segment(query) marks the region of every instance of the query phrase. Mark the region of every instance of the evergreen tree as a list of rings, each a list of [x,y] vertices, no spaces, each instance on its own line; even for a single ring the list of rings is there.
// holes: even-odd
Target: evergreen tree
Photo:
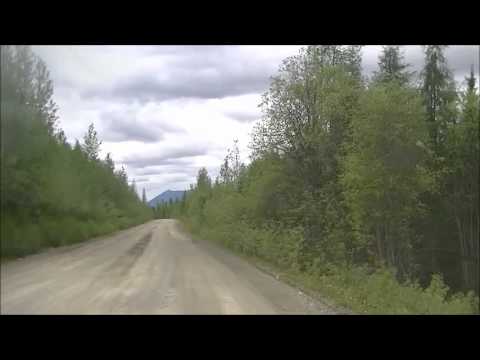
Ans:
[[[18,95],[18,99],[19,103],[29,106],[33,106],[34,90],[33,85],[35,62],[35,58],[29,46],[17,46],[12,48],[13,54],[13,63],[16,64],[12,73],[16,83],[16,91]]]
[[[425,64],[421,74],[423,82],[422,92],[423,93],[431,139],[434,146],[438,151],[445,137],[446,129],[449,123],[455,123],[454,113],[455,101],[456,96],[454,83],[444,55],[444,51],[447,46],[433,45],[424,46]]]
[[[361,99],[361,106],[353,122],[353,140],[345,161],[343,180],[347,202],[352,214],[353,223],[358,242],[365,244],[376,254],[375,259],[394,267],[403,275],[412,273],[410,266],[412,262],[410,250],[412,246],[413,234],[412,224],[421,214],[422,204],[419,200],[419,195],[426,191],[433,190],[433,179],[426,166],[426,152],[416,144],[425,142],[428,136],[423,118],[421,98],[412,90],[401,87],[399,83],[393,82],[386,85],[378,85],[369,89]]]
[[[222,165],[220,169],[220,181],[224,184],[233,184],[237,187],[240,176],[242,169],[242,165],[240,158],[240,153],[238,145],[238,139],[234,140],[233,148],[228,150],[227,154]]]
[[[58,107],[52,98],[53,94],[53,84],[49,77],[49,72],[45,64],[42,60],[37,60],[34,75],[34,104],[40,116],[45,122],[51,136],[56,132],[56,123],[58,119],[57,113]]]
[[[77,139],[72,149],[67,142],[64,131],[55,128],[56,106],[52,101],[53,85],[45,64],[26,46],[1,46],[1,58],[0,75],[1,89],[0,114],[1,132],[1,182],[0,186],[2,239],[1,244],[1,256],[25,255],[47,247],[69,244],[144,222],[151,216],[151,211],[129,190],[125,169],[115,176],[112,171],[114,165],[109,156],[108,167],[104,162],[88,160],[98,157],[98,147],[100,143],[92,127],[86,137],[86,144],[92,146],[82,146]]]
[[[142,190],[142,202],[146,204],[147,202],[146,194],[145,189],[144,187]]]
[[[111,154],[109,153],[107,153],[105,160],[105,164],[109,170],[113,173],[114,171],[114,163],[111,157]]]
[[[117,173],[116,171],[116,175],[120,180],[123,184],[127,185],[128,183],[128,179],[126,171],[123,165],[120,170]]]
[[[208,190],[211,188],[211,180],[205,167],[201,167],[199,171],[197,177],[197,183],[196,187],[201,191]]]
[[[83,150],[82,149],[80,143],[78,139],[75,140],[74,150],[79,152]]]
[[[219,177],[217,177],[216,181],[216,185],[218,183],[229,184],[231,181],[231,170],[229,164],[229,159],[228,155],[227,155],[224,160],[223,164],[221,165]]]
[[[447,263],[452,263],[452,259],[445,259],[445,251],[455,251],[455,224],[450,212],[451,205],[447,200],[447,194],[451,192],[452,183],[453,179],[448,175],[450,165],[448,160],[451,151],[449,142],[459,119],[459,111],[455,86],[451,73],[448,67],[444,52],[447,47],[438,45],[429,45],[424,47],[425,63],[421,73],[422,87],[421,91],[426,111],[425,116],[430,136],[430,140],[427,147],[432,149],[433,155],[430,160],[429,168],[436,174],[438,190],[437,194],[423,194],[423,200],[430,212],[420,228],[424,239],[419,245],[418,252],[422,256],[417,260],[423,264],[422,277],[427,280],[432,274],[440,272],[442,268],[447,269],[447,274],[454,271]],[[440,223],[438,219],[444,219]]]
[[[133,194],[138,197],[137,189],[136,185],[136,181],[137,180],[133,179],[130,186],[130,189]]]
[[[478,270],[479,254],[479,233],[480,229],[479,208],[479,156],[480,152],[479,139],[480,107],[480,95],[476,93],[475,88],[476,80],[472,69],[470,75],[467,79],[467,88],[461,94],[459,122],[449,130],[446,143],[446,159],[444,180],[445,184],[442,194],[445,212],[450,216],[452,228],[456,229],[457,250],[459,254],[463,289],[479,289],[479,274]],[[452,242],[451,239],[448,243],[444,243],[443,248]]]
[[[362,60],[362,56],[361,51],[363,46],[359,45],[352,45],[346,47],[345,52],[345,56],[346,68],[347,72],[351,74],[357,81],[361,81],[362,75],[362,68],[361,64]]]
[[[379,57],[378,65],[379,69],[374,75],[374,81],[384,83],[395,81],[401,85],[405,85],[409,83],[411,75],[406,69],[410,66],[404,62],[404,56],[400,52],[400,46],[384,46],[382,52]]]
[[[63,130],[60,129],[55,135],[56,138],[59,143],[64,145],[68,145],[66,136]]]
[[[474,94],[476,90],[476,79],[474,73],[474,67],[472,64],[471,67],[470,75],[467,77],[465,79],[467,83],[467,94]]]
[[[97,161],[100,149],[100,146],[103,142],[99,140],[93,123],[91,123],[88,128],[87,132],[84,136],[84,140],[82,148],[85,153],[90,160]]]

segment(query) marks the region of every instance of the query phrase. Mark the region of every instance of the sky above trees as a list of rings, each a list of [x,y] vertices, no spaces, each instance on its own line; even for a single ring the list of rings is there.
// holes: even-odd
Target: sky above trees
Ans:
[[[168,189],[183,190],[193,183],[200,167],[205,166],[214,178],[234,138],[238,139],[242,160],[248,162],[249,135],[261,115],[258,105],[269,84],[269,78],[276,73],[283,59],[297,53],[301,46],[36,46],[32,48],[47,63],[54,86],[54,98],[59,107],[59,122],[70,143],[82,138],[90,123],[94,123],[99,138],[103,141],[100,154],[102,158],[109,152],[115,154],[114,160],[117,168],[124,165],[130,179],[135,179],[139,193],[145,188],[148,200]],[[461,84],[473,64],[478,72],[478,46],[450,46],[445,54],[456,81]],[[365,46],[362,50],[364,75],[369,76],[376,70],[381,46]],[[418,70],[423,63],[423,56],[420,46],[403,46],[405,60],[412,65],[411,70]]]

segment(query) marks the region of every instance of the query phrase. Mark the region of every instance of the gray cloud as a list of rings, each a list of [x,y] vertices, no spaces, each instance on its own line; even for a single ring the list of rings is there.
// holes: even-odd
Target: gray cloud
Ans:
[[[136,174],[141,175],[158,175],[163,173],[162,169],[156,168],[146,167],[144,168],[140,168],[136,170]]]
[[[456,45],[446,47],[445,54],[448,66],[451,70],[454,77],[457,82],[462,82],[465,76],[469,74],[471,65],[477,66],[476,67],[475,71],[478,72],[478,46]],[[401,46],[400,48],[405,57],[405,61],[410,65],[410,71],[416,71],[418,75],[424,64],[424,55],[422,46]],[[366,52],[364,48],[364,55],[362,61],[362,66],[363,70],[366,75],[371,75],[373,71],[376,71],[378,66],[378,57],[382,47],[378,47],[379,52]]]
[[[157,46],[131,50],[141,53],[143,61],[148,65],[133,69],[115,77],[113,83],[93,87],[85,86],[81,91],[83,96],[87,98],[117,99],[124,101],[162,101],[178,98],[197,98],[201,99],[222,98],[230,96],[262,92],[268,87],[269,79],[277,65],[266,61],[259,61],[248,54],[242,53],[240,46]]]
[[[141,102],[156,101],[162,101],[179,98],[196,98],[203,99],[222,98],[231,96],[261,92],[265,90],[268,85],[269,77],[261,71],[251,73],[231,72],[227,69],[219,69],[209,68],[201,70],[196,68],[193,63],[190,72],[182,71],[172,70],[168,80],[157,79],[150,74],[138,74],[132,77],[120,80],[109,90],[95,88],[84,90],[83,95],[88,98],[96,98],[100,97],[110,99],[116,99],[122,101],[129,101],[137,100]]]
[[[199,166],[194,166],[192,161],[187,158],[183,158],[185,159],[172,160],[167,163],[169,164],[157,165],[138,168],[135,170],[135,174],[144,176],[147,175],[163,175],[167,174],[176,173],[186,174],[190,176],[196,174],[198,170]]]
[[[134,140],[148,143],[151,142],[156,142],[163,139],[164,136],[162,130],[155,127],[147,126],[137,121],[135,114],[131,112],[114,112],[110,111],[108,112],[104,112],[100,115],[104,126],[103,133],[104,140],[116,142]]]
[[[162,192],[168,189],[173,190],[188,190],[190,185],[196,183],[196,176],[200,167],[195,166],[188,169],[188,172],[184,173],[173,172],[166,175],[159,180],[154,180],[146,184],[147,198],[150,199],[156,196]],[[207,171],[213,181],[218,174],[218,168],[207,167]]]
[[[192,183],[191,179],[179,177],[177,178],[173,178],[160,182],[150,182],[146,188],[147,193],[149,194],[147,197],[149,200],[160,194],[162,192],[166,190],[188,190],[188,186]]]
[[[188,165],[183,166],[178,164],[174,165],[168,165],[151,167],[140,169],[134,169],[135,177],[144,173],[148,173],[152,175],[148,182],[142,183],[141,187],[145,187],[147,194],[147,198],[151,199],[167,189],[174,190],[187,190],[190,184],[194,184],[199,167],[198,166]]]
[[[125,111],[105,111],[100,114],[101,121],[103,128],[104,140],[116,142],[125,141],[138,141],[148,143],[157,142],[164,139],[167,133],[183,133],[186,131],[182,129],[166,122],[150,121],[140,121],[137,114],[133,111],[123,110]]]
[[[182,46],[172,45],[158,45],[156,46],[144,46],[140,47],[144,52],[146,54],[151,56],[154,55],[162,55],[160,56],[170,55],[176,58],[179,57],[188,55],[189,56],[196,55],[203,58],[207,57],[215,57],[220,56],[233,49],[239,47],[236,45],[230,46],[208,45],[186,45]]]
[[[149,192],[150,186],[159,186],[159,190],[186,188],[193,181],[198,170],[196,156],[208,155],[206,164],[211,165],[225,157],[225,138],[233,139],[237,136],[231,128],[218,126],[219,112],[237,122],[235,129],[245,128],[245,137],[249,125],[258,118],[255,105],[256,95],[268,89],[270,76],[274,75],[284,58],[297,53],[299,47],[226,46],[35,46],[35,50],[45,59],[50,70],[55,88],[55,99],[60,107],[60,121],[70,141],[84,132],[90,122],[94,122],[105,142],[105,147],[116,159],[120,158],[128,166],[129,176],[138,176],[149,180],[142,183]],[[470,70],[470,64],[474,63],[478,72],[478,46],[450,46],[446,52],[447,61],[457,81],[461,83]],[[362,64],[366,76],[376,71],[380,46],[365,46]],[[421,46],[404,46],[405,60],[412,65],[411,70],[420,70],[423,65],[424,58]],[[115,142],[139,141],[139,147],[131,149]],[[230,100],[230,96],[252,94],[251,99]],[[207,168],[213,179],[218,171],[218,167]],[[170,101],[187,97],[188,101]],[[221,101],[202,101],[206,99],[221,99]],[[161,142],[161,147],[154,147],[155,142]],[[145,152],[156,148],[165,150]],[[195,140],[200,138],[204,142],[199,144]],[[176,127],[175,120],[184,128]]]
[[[239,122],[246,123],[252,122],[259,119],[261,115],[249,112],[234,111],[230,111],[225,113],[225,115]]]
[[[53,73],[56,87],[62,87],[62,91],[67,92],[67,88],[72,88],[83,97],[127,101],[162,101],[177,98],[192,98],[207,99],[262,92],[268,88],[269,77],[274,74],[281,62],[281,58],[267,58],[260,47],[259,53],[242,51],[242,46],[145,46],[59,47],[53,50],[49,47],[36,46],[35,50],[57,68]],[[468,72],[472,63],[478,64],[478,48],[474,46],[451,46],[446,51],[447,59],[457,79],[462,79]],[[417,70],[423,65],[423,55],[421,46],[402,46],[407,60],[412,66],[412,70]],[[365,74],[368,75],[377,68],[379,46],[369,46],[370,50],[364,48],[363,65]],[[105,55],[104,63],[114,65],[120,56],[125,62],[124,71],[118,66],[113,66],[111,71],[102,71],[96,63],[102,64],[101,59],[93,61],[98,54]],[[105,72],[112,81],[97,82],[89,80],[101,78]],[[73,62],[82,64],[76,72]],[[135,58],[142,65],[137,67],[133,66]],[[267,50],[275,53],[275,46]]]
[[[183,160],[180,158],[166,158],[162,155],[155,156],[141,157],[131,157],[127,158],[122,162],[128,165],[137,168],[142,168],[147,167],[152,165],[156,166],[169,165],[179,164]]]
[[[158,180],[154,180],[149,182],[145,187],[149,198],[153,198],[163,191],[168,189],[173,190],[186,190],[190,184],[195,182],[195,178],[186,174],[177,174],[169,174],[165,176]]]
[[[479,50],[478,46],[452,46],[446,49],[446,54],[448,63],[454,74],[457,81],[463,81],[465,76],[467,76],[470,72],[471,66],[474,65],[474,69],[475,73],[478,73],[478,62]]]
[[[134,178],[136,183],[140,183],[149,182],[150,179],[148,178]]]
[[[188,158],[205,155],[208,153],[208,148],[205,146],[190,145],[190,147],[186,147],[174,149],[169,149],[158,155],[133,155],[125,158],[122,162],[135,168],[142,168],[156,166],[182,164],[187,165],[192,163]]]

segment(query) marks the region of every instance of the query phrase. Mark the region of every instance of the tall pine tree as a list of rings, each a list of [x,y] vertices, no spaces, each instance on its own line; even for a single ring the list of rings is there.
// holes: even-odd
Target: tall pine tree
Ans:
[[[100,146],[103,142],[98,139],[98,136],[93,123],[91,123],[88,128],[87,134],[85,134],[84,138],[84,142],[82,146],[82,148],[85,153],[90,160],[98,160],[99,150],[100,150]]]
[[[425,64],[421,75],[423,83],[422,88],[426,110],[431,139],[437,153],[445,138],[446,130],[449,123],[455,122],[454,112],[456,95],[455,88],[451,73],[448,67],[444,53],[447,46],[433,45],[424,46]]]
[[[475,93],[476,83],[476,79],[474,73],[474,67],[472,63],[471,68],[471,69],[469,77],[466,77],[465,79],[467,83],[467,94]]]
[[[378,64],[379,70],[375,72],[374,77],[374,81],[378,82],[383,83],[394,81],[401,85],[405,85],[409,83],[412,74],[408,72],[407,69],[410,65],[404,62],[404,57],[400,50],[400,46],[384,46],[381,55],[379,56],[379,60]]]

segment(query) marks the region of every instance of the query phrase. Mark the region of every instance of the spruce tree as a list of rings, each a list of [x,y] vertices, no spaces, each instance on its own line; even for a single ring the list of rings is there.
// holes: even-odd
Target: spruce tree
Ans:
[[[110,153],[107,153],[105,160],[105,163],[108,169],[109,168],[113,173],[114,169],[114,163],[110,155]]]
[[[406,71],[410,64],[405,63],[403,54],[400,51],[400,46],[384,46],[382,52],[379,57],[379,61],[378,64],[379,70],[374,73],[374,81],[384,83],[395,81],[400,85],[404,85],[408,83],[412,74]]]
[[[82,148],[85,153],[90,160],[94,160],[94,161],[98,160],[99,150],[100,150],[100,146],[103,142],[99,140],[93,123],[91,123],[88,128],[87,134],[85,134],[84,139],[84,144],[83,142]]]
[[[474,73],[474,68],[472,63],[471,67],[470,76],[465,78],[465,79],[467,83],[467,93],[475,93],[476,89],[475,87],[476,83],[476,79]]]
[[[131,184],[130,187],[131,190],[138,198],[136,185],[136,180],[134,179],[133,179]]]
[[[444,140],[447,123],[455,121],[452,113],[456,96],[455,87],[450,70],[448,68],[444,52],[447,46],[433,45],[424,46],[425,64],[421,75],[423,82],[422,89],[432,143],[437,150]]]

